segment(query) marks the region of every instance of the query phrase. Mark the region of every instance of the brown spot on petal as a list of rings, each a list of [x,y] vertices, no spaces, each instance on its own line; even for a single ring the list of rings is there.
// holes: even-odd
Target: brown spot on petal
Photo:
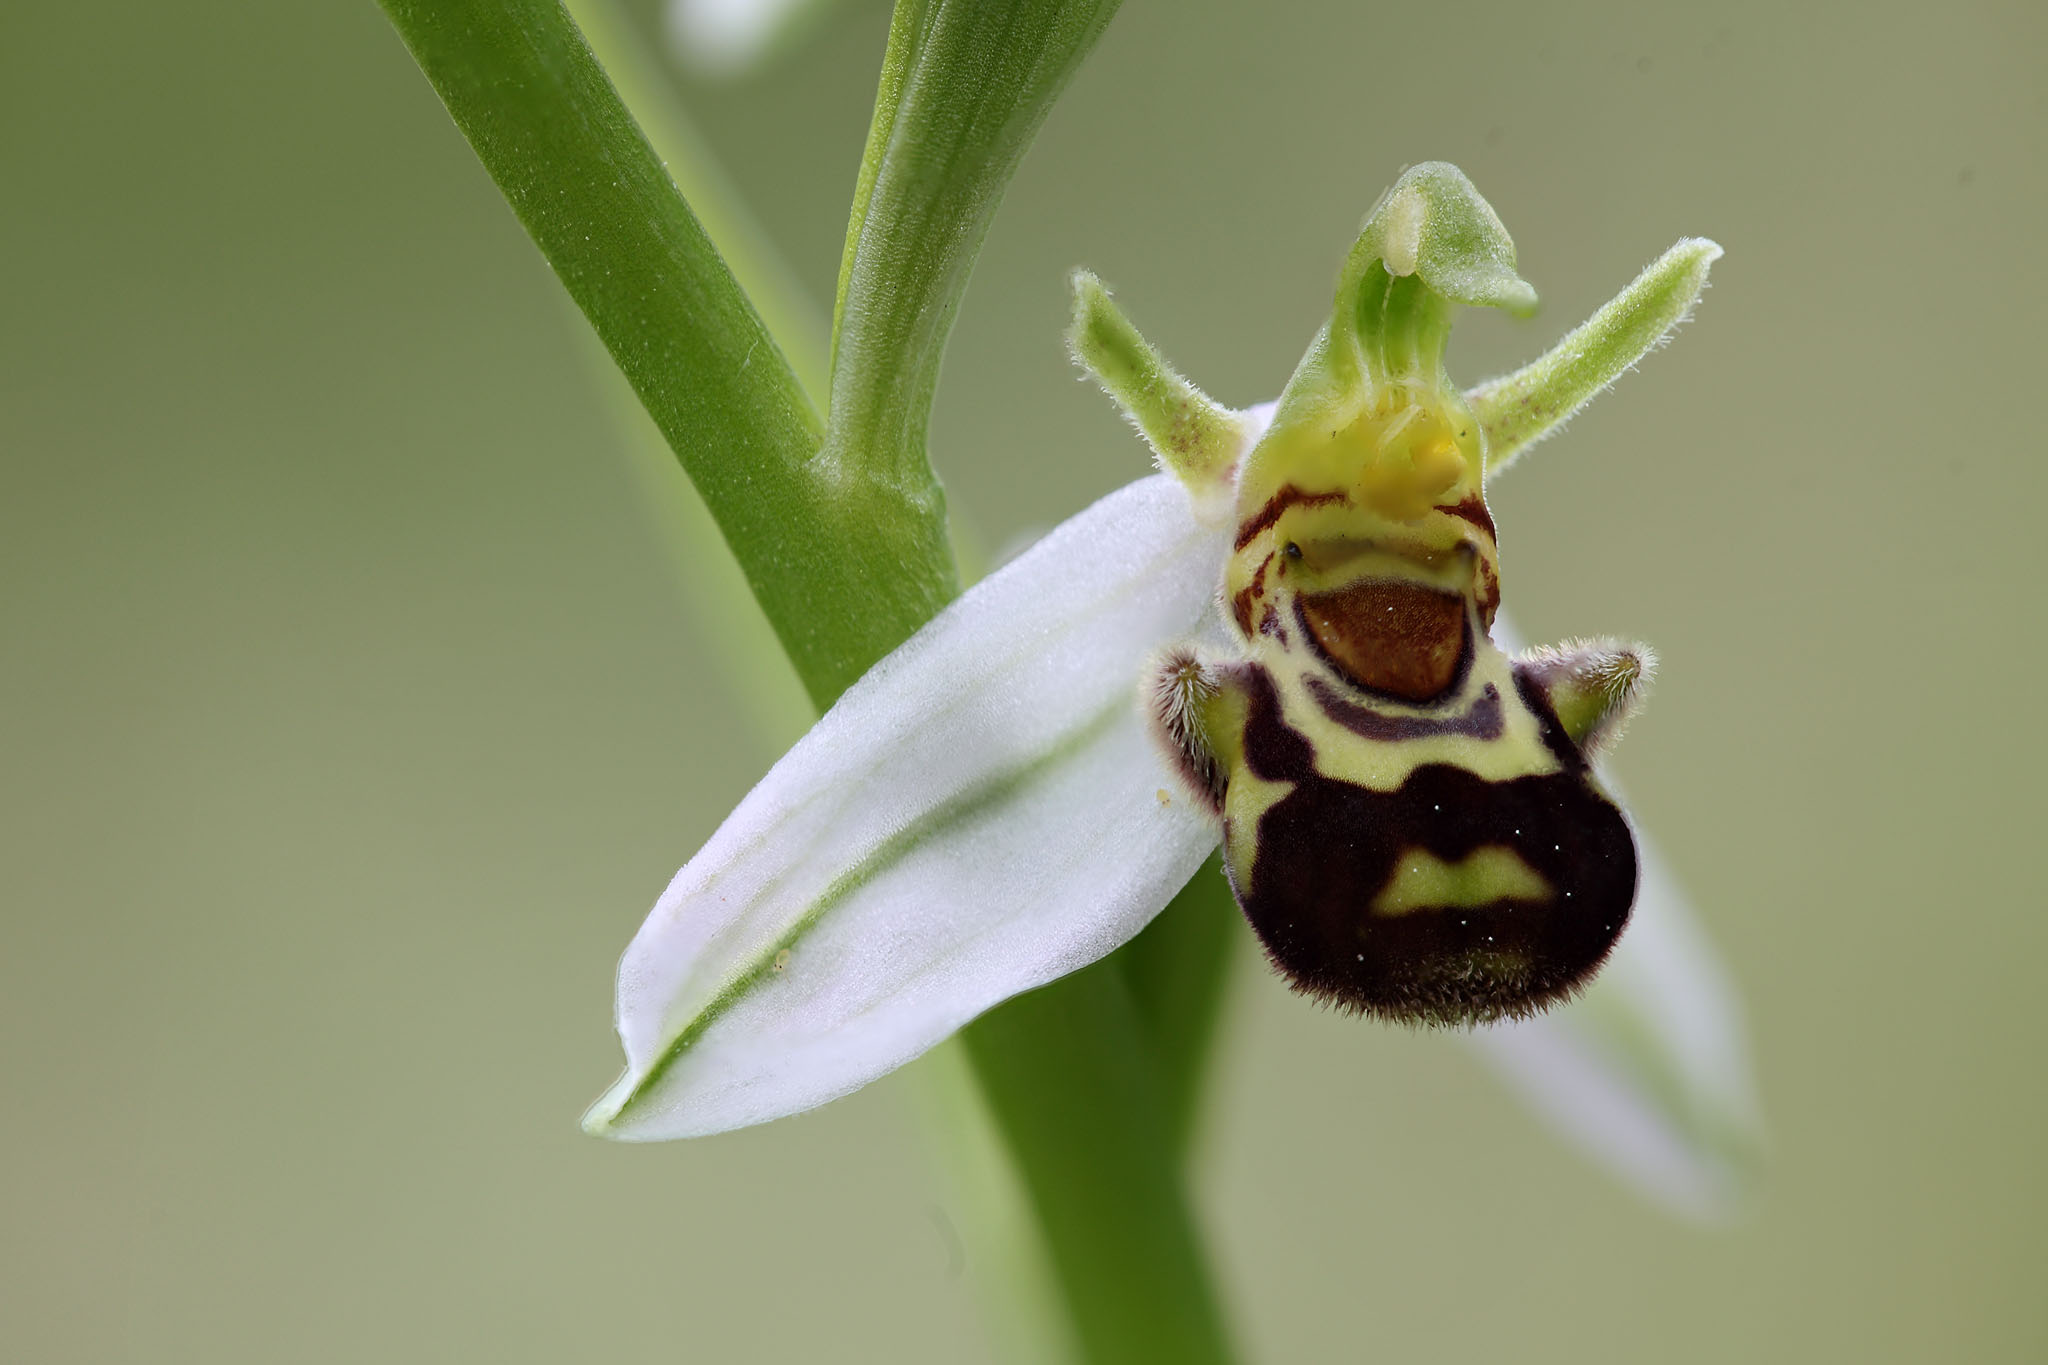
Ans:
[[[1411,702],[1428,702],[1452,688],[1468,656],[1465,601],[1462,597],[1399,579],[1369,579],[1327,592],[1300,595],[1296,604],[1301,623],[1331,663],[1349,680],[1366,689]]]
[[[1261,533],[1270,528],[1289,507],[1297,505],[1310,506],[1348,502],[1347,495],[1340,491],[1312,493],[1289,483],[1276,492],[1259,511],[1241,523],[1234,547],[1240,551]]]
[[[1253,635],[1253,610],[1263,594],[1266,575],[1274,556],[1269,552],[1255,571],[1249,584],[1232,596],[1232,615],[1241,633],[1248,639]]]
[[[1490,540],[1497,539],[1495,526],[1481,497],[1473,496],[1455,505],[1440,508],[1446,513],[1464,520],[1482,530]]]

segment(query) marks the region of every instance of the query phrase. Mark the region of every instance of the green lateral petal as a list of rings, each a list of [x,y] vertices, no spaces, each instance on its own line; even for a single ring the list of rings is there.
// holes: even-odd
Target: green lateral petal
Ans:
[[[1710,266],[1723,254],[1718,244],[1700,237],[1679,241],[1612,300],[1540,358],[1509,375],[1477,386],[1465,398],[1487,435],[1487,475],[1502,471],[1525,449],[1560,427],[1578,410],[1659,344],[1692,312],[1706,284]]]
[[[1072,277],[1073,315],[1067,338],[1074,357],[1123,410],[1151,446],[1162,468],[1180,478],[1196,501],[1198,512],[1221,519],[1229,513],[1234,498],[1236,465],[1248,447],[1253,424],[1242,415],[1220,405],[1179,374],[1137,330],[1093,273],[1078,270]]]

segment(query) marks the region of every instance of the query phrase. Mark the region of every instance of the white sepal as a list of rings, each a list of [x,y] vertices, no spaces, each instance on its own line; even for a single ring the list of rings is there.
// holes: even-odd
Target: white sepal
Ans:
[[[1097,960],[1136,934],[1190,877],[1217,841],[1212,819],[1183,798],[1141,723],[1136,686],[1145,657],[1162,642],[1214,628],[1217,582],[1230,531],[1198,524],[1179,485],[1155,475],[1106,496],[966,594],[862,678],[764,778],[668,887],[628,949],[619,969],[617,1019],[628,1070],[584,1119],[587,1131],[635,1141],[709,1134],[797,1112],[841,1096],[911,1060],[991,1006]]]
[[[1727,974],[1660,856],[1638,833],[1641,879],[1632,920],[1611,958],[1582,997],[1541,1016],[1477,1031],[1475,1041],[1513,1089],[1567,1138],[1658,1202],[1697,1218],[1721,1217],[1738,1203],[1761,1153],[1764,1138],[1740,1008]]]
[[[1581,998],[1532,1018],[1475,1030],[1473,1041],[1515,1092],[1562,1135],[1656,1201],[1692,1217],[1709,1218],[1725,1214],[1741,1196],[1762,1148],[1762,1126],[1739,997],[1716,951],[1655,846],[1636,828],[1640,880],[1631,920],[1610,957]],[[1527,644],[1504,613],[1490,633],[1511,655],[1523,652]],[[1602,785],[1619,798],[1614,779],[1601,771]]]

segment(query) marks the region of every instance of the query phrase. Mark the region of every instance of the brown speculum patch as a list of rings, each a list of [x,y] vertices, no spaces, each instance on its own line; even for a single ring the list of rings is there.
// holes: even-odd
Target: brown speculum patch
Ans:
[[[1332,663],[1356,685],[1411,702],[1424,703],[1442,695],[1457,681],[1466,646],[1465,603],[1461,596],[1398,579],[1368,579],[1331,591],[1301,594],[1298,601],[1303,624]]]

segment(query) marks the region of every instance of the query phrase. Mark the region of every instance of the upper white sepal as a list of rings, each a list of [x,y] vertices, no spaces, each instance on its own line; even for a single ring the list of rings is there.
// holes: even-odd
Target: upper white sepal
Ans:
[[[1229,530],[1199,524],[1175,481],[1155,475],[1106,496],[970,591],[864,676],[758,785],[666,889],[619,966],[617,1018],[628,1070],[584,1119],[587,1131],[634,1141],[710,1134],[802,1111],[843,1095],[911,1060],[993,1005],[1097,960],[1136,934],[1199,866],[1218,838],[1212,819],[1183,798],[1138,715],[1136,682],[1147,654],[1162,642],[1213,628],[1219,567],[1229,548]]]

